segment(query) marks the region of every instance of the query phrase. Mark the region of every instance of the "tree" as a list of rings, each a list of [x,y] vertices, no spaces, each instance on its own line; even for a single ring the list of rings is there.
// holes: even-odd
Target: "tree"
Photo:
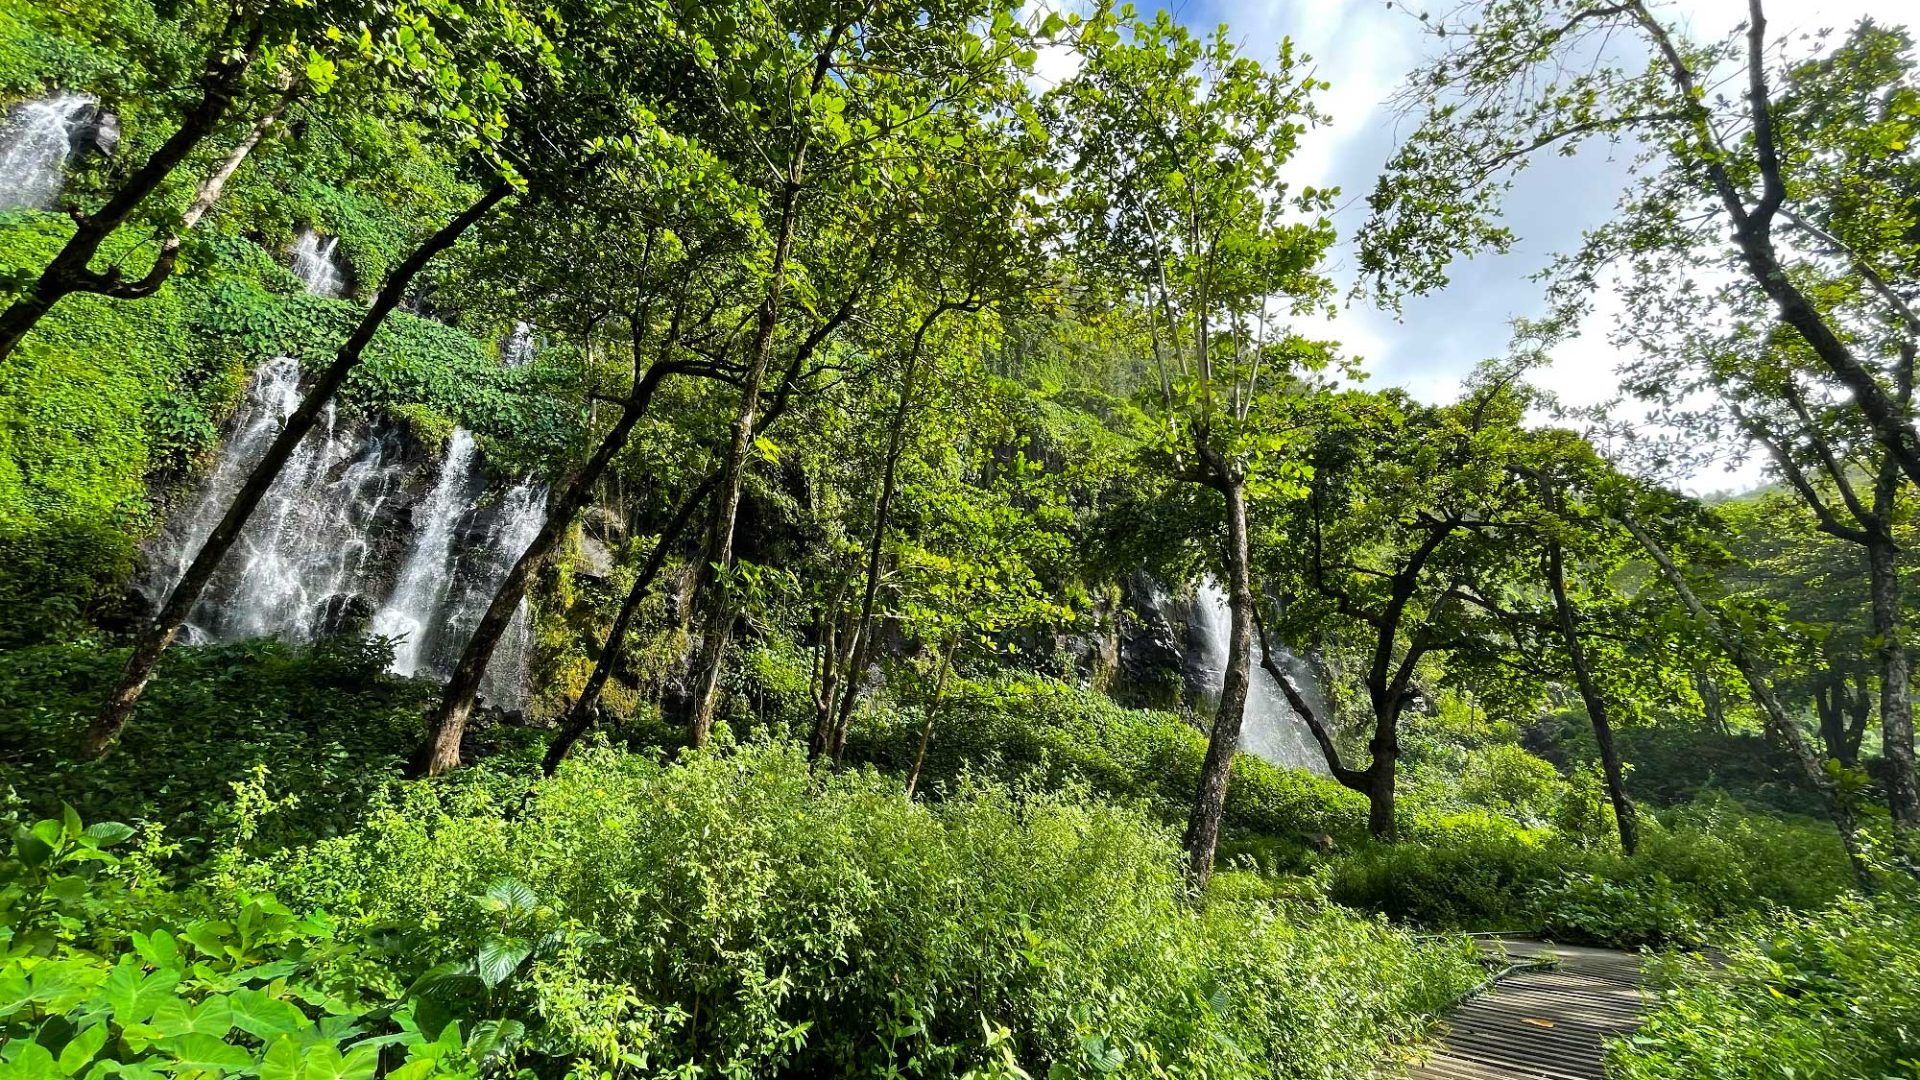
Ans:
[[[1513,598],[1524,589],[1525,567],[1515,556],[1533,547],[1537,527],[1534,483],[1526,470],[1528,434],[1521,425],[1525,400],[1506,380],[1481,381],[1456,405],[1422,406],[1400,391],[1334,393],[1318,403],[1312,443],[1302,456],[1312,472],[1305,493],[1273,518],[1272,533],[1256,555],[1263,583],[1279,601],[1278,636],[1297,645],[1346,638],[1361,652],[1369,712],[1368,765],[1348,766],[1338,746],[1330,717],[1320,716],[1279,667],[1270,669],[1314,736],[1335,779],[1369,799],[1369,830],[1377,838],[1394,839],[1400,721],[1416,699],[1416,675],[1427,658],[1450,653],[1455,663],[1492,662],[1509,644],[1522,617]]]
[[[519,227],[535,234],[510,247],[517,263],[545,263],[553,272],[536,276],[535,287],[549,301],[558,294],[589,310],[615,313],[628,325],[631,368],[627,391],[616,399],[619,408],[589,456],[572,473],[550,506],[539,530],[500,583],[450,675],[414,767],[435,776],[459,766],[461,740],[491,657],[537,574],[591,502],[602,479],[669,377],[692,374],[725,379],[733,375],[690,352],[689,343],[712,334],[731,308],[730,295],[712,282],[713,264],[738,258],[750,231],[740,225],[745,203],[731,188],[729,170],[686,138],[662,133],[636,146],[640,154],[598,163],[605,187],[597,190],[577,181],[557,199],[523,208]],[[584,274],[574,261],[581,235],[624,240],[602,246]]]
[[[1249,489],[1291,483],[1283,454],[1291,433],[1285,424],[1270,424],[1264,387],[1285,379],[1289,351],[1272,348],[1265,330],[1272,306],[1300,308],[1321,302],[1330,288],[1317,269],[1332,229],[1318,214],[1329,207],[1324,192],[1291,191],[1280,175],[1314,113],[1307,99],[1319,86],[1284,41],[1271,68],[1239,54],[1223,25],[1210,38],[1197,39],[1162,10],[1151,20],[1131,19],[1103,6],[1089,18],[1069,20],[1085,60],[1079,72],[1048,95],[1047,106],[1075,184],[1068,197],[1080,264],[1112,278],[1152,312],[1163,461],[1174,475],[1214,491],[1226,528],[1219,563],[1225,572],[1232,626],[1225,675],[1185,841],[1190,879],[1202,887],[1211,875],[1220,820],[1249,685],[1254,596],[1249,563]]]
[[[1721,300],[1768,307],[1770,318],[1799,341],[1831,393],[1851,396],[1850,408],[1910,482],[1920,483],[1920,437],[1890,371],[1862,351],[1820,283],[1849,277],[1885,321],[1920,330],[1910,303],[1888,272],[1910,266],[1914,253],[1911,132],[1917,107],[1913,71],[1887,33],[1863,24],[1867,55],[1829,65],[1791,66],[1785,47],[1769,39],[1762,0],[1749,0],[1747,25],[1737,41],[1696,45],[1644,0],[1499,0],[1463,8],[1460,20],[1429,20],[1450,48],[1408,81],[1401,104],[1424,113],[1421,125],[1396,154],[1371,199],[1373,214],[1363,232],[1361,266],[1386,298],[1445,284],[1445,267],[1456,252],[1509,247],[1513,234],[1499,223],[1499,201],[1515,173],[1547,149],[1568,155],[1590,140],[1639,142],[1646,179],[1615,224],[1592,233],[1582,252],[1564,266],[1562,297],[1572,303],[1608,268],[1626,268],[1646,281],[1641,296],[1692,309],[1679,325],[1700,325],[1700,309]],[[1703,290],[1697,270],[1718,263],[1738,276],[1726,290]],[[1660,326],[1636,303],[1627,326],[1644,338]],[[1714,92],[1723,74],[1744,86],[1738,100]]]
[[[454,141],[492,142],[515,87],[514,55],[541,54],[547,45],[536,23],[509,4],[489,5],[478,15],[438,0],[411,4],[326,2],[285,4],[253,1],[235,4],[189,3],[169,12],[168,30],[194,42],[200,57],[198,72],[175,70],[165,64],[171,53],[144,41],[126,42],[126,55],[136,63],[160,62],[136,87],[144,102],[170,99],[169,83],[193,86],[178,109],[176,128],[92,210],[72,209],[75,231],[51,261],[0,313],[0,360],[4,360],[43,316],[66,296],[87,293],[128,300],[151,296],[174,272],[185,239],[218,200],[233,175],[297,102],[334,95],[363,110],[376,102],[406,102],[408,111],[454,133]],[[145,220],[160,237],[151,265],[131,279],[121,265],[96,270],[92,264],[116,232]],[[208,166],[183,209],[162,208],[172,179],[235,114],[247,116],[228,149]]]
[[[1861,883],[1870,883],[1872,876],[1861,845],[1859,819],[1852,792],[1826,770],[1780,702],[1762,666],[1760,651],[1738,623],[1709,608],[1700,598],[1675,559],[1666,542],[1638,520],[1632,509],[1616,509],[1617,520],[1641,545],[1704,634],[1717,644],[1739,671],[1762,710],[1768,730],[1787,749],[1807,782],[1824,796],[1843,845]]]
[[[1022,51],[1010,6],[998,0],[956,6],[871,0],[782,10],[783,19],[746,21],[724,68],[709,54],[707,74],[728,95],[749,89],[750,112],[740,116],[730,139],[749,151],[754,164],[742,181],[760,190],[772,240],[751,337],[744,345],[740,399],[722,466],[703,558],[710,583],[724,580],[734,564],[734,533],[766,371],[781,324],[791,278],[801,276],[793,257],[803,218],[823,199],[842,210],[886,200],[919,181],[916,170],[895,165],[912,133],[942,111],[961,110],[994,91]],[[711,730],[734,612],[724,588],[708,588],[700,622],[689,730],[694,745],[704,744]]]

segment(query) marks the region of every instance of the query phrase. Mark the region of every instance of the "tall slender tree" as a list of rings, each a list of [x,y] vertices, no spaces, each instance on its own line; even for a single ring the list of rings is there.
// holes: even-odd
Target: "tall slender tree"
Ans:
[[[1258,458],[1277,449],[1282,437],[1262,428],[1260,381],[1283,377],[1261,365],[1269,306],[1285,311],[1314,305],[1328,292],[1318,264],[1332,237],[1322,193],[1289,187],[1282,173],[1307,125],[1317,119],[1308,100],[1319,85],[1285,41],[1270,66],[1240,54],[1224,26],[1201,40],[1162,11],[1151,19],[1124,18],[1105,5],[1085,20],[1069,20],[1084,58],[1080,71],[1047,96],[1073,186],[1068,205],[1076,218],[1078,258],[1150,298],[1166,466],[1174,475],[1215,492],[1226,535],[1216,563],[1225,573],[1231,625],[1225,673],[1185,842],[1190,879],[1202,887],[1211,875],[1232,760],[1237,751],[1250,677],[1254,595],[1249,564],[1249,486],[1281,479],[1257,476]]]

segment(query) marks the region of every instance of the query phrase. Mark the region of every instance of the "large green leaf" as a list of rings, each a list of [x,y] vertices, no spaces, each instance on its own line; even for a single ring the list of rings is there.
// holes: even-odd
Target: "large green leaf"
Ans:
[[[96,1022],[72,1038],[62,1050],[57,1061],[59,1071],[70,1076],[76,1074],[92,1060],[106,1043],[109,1026],[104,1022]]]
[[[490,937],[481,943],[477,957],[477,974],[487,988],[492,989],[508,979],[532,951],[532,944],[524,939],[512,938]]]
[[[171,1071],[178,1072],[191,1070],[220,1073],[248,1069],[253,1065],[253,1054],[246,1049],[205,1033],[197,1032],[162,1040],[155,1046],[172,1058]]]
[[[101,990],[113,1013],[114,1020],[123,1026],[146,1022],[162,1003],[171,999],[180,977],[178,973],[165,970],[145,974],[140,960],[133,955],[124,955],[113,969]]]
[[[52,1053],[37,1043],[24,1039],[17,1039],[7,1044],[0,1052],[11,1055],[8,1059],[0,1062],[0,1080],[61,1080]]]
[[[302,1031],[310,1026],[306,1015],[292,1003],[259,990],[244,989],[229,995],[233,1025],[265,1042],[271,1042],[276,1036]]]

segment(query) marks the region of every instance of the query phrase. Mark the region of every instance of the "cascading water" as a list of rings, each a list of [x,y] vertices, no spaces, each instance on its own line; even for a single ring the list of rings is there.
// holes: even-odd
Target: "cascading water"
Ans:
[[[527,481],[497,493],[490,490],[472,434],[456,428],[430,485],[423,485],[425,465],[397,429],[341,422],[330,409],[320,426],[301,444],[261,503],[189,620],[189,641],[228,641],[271,636],[304,643],[327,633],[363,625],[372,633],[396,639],[393,670],[402,675],[447,676],[501,581],[538,530],[545,513],[545,490]],[[171,516],[151,553],[149,595],[156,602],[172,587],[299,402],[299,366],[281,357],[258,368],[217,463],[194,501]],[[523,709],[532,628],[524,601],[490,663],[481,694],[490,705]]]
[[[345,286],[344,276],[336,259],[338,237],[322,237],[309,228],[301,231],[290,251],[292,272],[304,283],[309,293],[323,297],[338,298],[343,295]]]
[[[453,574],[455,527],[468,500],[467,488],[472,481],[472,461],[476,448],[470,433],[463,428],[453,431],[435,485],[416,511],[418,527],[393,590],[370,624],[373,633],[395,639],[394,671],[406,675],[418,674],[442,619]]]
[[[344,429],[330,406],[315,431],[303,440],[259,505],[189,619],[197,638],[225,641],[272,635],[305,642],[319,635],[329,614],[340,614],[339,599],[357,596],[369,566],[369,542],[405,479],[404,449],[395,433],[377,430],[360,437]],[[156,597],[176,581],[299,402],[297,361],[283,357],[264,364],[255,375],[232,437],[194,504],[172,517],[161,535],[153,567],[166,578],[149,591]]]
[[[75,139],[90,121],[95,98],[81,93],[63,92],[15,106],[0,136],[0,209],[45,209],[51,207],[64,184],[66,166],[76,151]]]
[[[1326,762],[1304,721],[1295,713],[1279,686],[1260,664],[1260,645],[1257,639],[1252,643],[1252,670],[1242,729],[1241,748],[1270,762],[1327,774]],[[1191,648],[1188,656],[1189,678],[1216,699],[1223,682],[1231,630],[1231,611],[1224,590],[1209,577],[1198,584],[1186,614]],[[1282,649],[1275,659],[1316,709],[1325,710],[1326,701],[1310,668],[1300,658]]]
[[[545,514],[544,489],[523,481],[489,504],[485,499],[487,484],[471,433],[455,429],[432,490],[415,508],[413,536],[393,589],[374,616],[371,631],[396,640],[394,671],[408,675],[423,674],[443,678],[450,674],[501,582],[538,531]],[[512,709],[523,708],[531,637],[529,615],[524,601],[491,658],[482,687],[482,698],[492,704]]]
[[[537,345],[532,325],[525,321],[517,321],[502,346],[501,355],[504,365],[511,368],[524,367],[531,363],[537,350]]]

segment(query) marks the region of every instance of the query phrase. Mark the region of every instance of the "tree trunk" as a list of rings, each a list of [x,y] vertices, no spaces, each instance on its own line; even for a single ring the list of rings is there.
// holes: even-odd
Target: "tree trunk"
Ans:
[[[1211,878],[1233,761],[1238,749],[1250,682],[1251,647],[1254,601],[1250,581],[1248,524],[1244,482],[1217,467],[1219,489],[1225,498],[1227,515],[1226,562],[1230,616],[1230,633],[1223,681],[1194,802],[1184,840],[1188,861],[1188,878],[1195,890],[1203,890]]]
[[[81,752],[87,757],[102,757],[123,731],[160,657],[175,638],[226,554],[292,454],[357,364],[369,343],[420,270],[512,192],[512,187],[502,181],[430,237],[392,270],[355,329],[339,349],[333,362],[315,382],[235,496],[224,516],[205,540],[154,620],[145,628],[102,711],[82,736]]]
[[[722,573],[732,568],[734,530],[763,381],[779,320],[786,271],[796,230],[799,187],[797,177],[801,164],[795,161],[795,178],[783,187],[779,227],[765,296],[762,300],[732,438],[727,448],[707,548],[705,573]],[[704,745],[710,734],[733,616],[732,599],[725,589],[714,588],[710,598],[702,636],[690,726],[690,740],[693,746]]]
[[[78,217],[76,230],[30,288],[0,314],[0,361],[6,360],[36,323],[62,299],[77,292],[112,293],[120,284],[116,275],[94,272],[89,266],[104,242],[116,232],[218,126],[229,110],[260,50],[263,30],[256,20],[243,47],[230,54],[223,43],[211,52],[200,80],[202,95],[173,132],[96,213]],[[165,265],[155,264],[161,279],[172,268],[171,250],[160,255]],[[147,660],[149,666],[166,647],[162,643]],[[216,172],[222,186],[225,178]]]
[[[628,630],[664,563],[666,554],[689,522],[697,508],[712,492],[717,478],[710,475],[685,498],[657,539],[648,559],[617,613],[589,678],[564,719],[543,760],[545,775],[552,776],[573,745],[590,730],[594,720],[597,701],[617,662]]]
[[[1693,681],[1702,703],[1704,717],[1713,730],[1722,735],[1731,735],[1726,716],[1720,689],[1712,674],[1695,671],[1693,675]]]
[[[904,446],[904,435],[911,411],[921,353],[925,335],[940,312],[936,310],[918,328],[902,372],[898,401],[891,420],[880,489],[868,543],[863,590],[858,616],[852,631],[852,652],[833,726],[833,755],[837,766],[851,724],[853,709],[858,699],[870,650],[871,626],[879,582],[885,534],[896,489],[898,465]]]
[[[1367,771],[1367,795],[1369,802],[1368,828],[1370,836],[1379,841],[1391,843],[1397,839],[1397,737],[1384,753],[1377,745],[1373,752],[1373,761]]]
[[[1580,693],[1587,710],[1601,757],[1609,796],[1615,812],[1617,829],[1623,853],[1632,855],[1637,851],[1638,827],[1636,810],[1624,788],[1624,770],[1613,736],[1605,700],[1587,662],[1583,643],[1579,634],[1574,609],[1566,590],[1563,549],[1557,537],[1548,539],[1548,576],[1555,603],[1558,622]]]
[[[602,475],[625,444],[665,377],[683,368],[665,360],[677,330],[677,318],[661,347],[661,355],[631,389],[617,419],[589,458],[551,507],[538,533],[501,582],[448,680],[428,736],[415,755],[411,770],[417,775],[441,775],[459,767],[461,741],[491,657],[516,614],[533,579],[591,499]]]
[[[945,688],[953,657],[960,640],[960,633],[956,631],[943,654],[936,678],[934,691],[923,726],[915,758],[905,790],[905,796],[910,801],[914,795],[923,767],[932,732],[944,695]]]
[[[1889,806],[1894,827],[1903,832],[1920,829],[1920,787],[1916,787],[1914,731],[1910,661],[1902,636],[1897,551],[1890,541],[1878,536],[1868,545],[1872,624],[1880,670],[1880,704],[1883,751],[1886,762]]]
[[[1622,516],[1621,523],[1644,548],[1695,621],[1723,649],[1745,679],[1773,734],[1785,745],[1808,783],[1825,797],[1845,851],[1862,886],[1870,886],[1873,878],[1859,843],[1857,813],[1826,772],[1821,761],[1779,701],[1770,684],[1740,640],[1726,631],[1698,598],[1664,547],[1633,519]]]

